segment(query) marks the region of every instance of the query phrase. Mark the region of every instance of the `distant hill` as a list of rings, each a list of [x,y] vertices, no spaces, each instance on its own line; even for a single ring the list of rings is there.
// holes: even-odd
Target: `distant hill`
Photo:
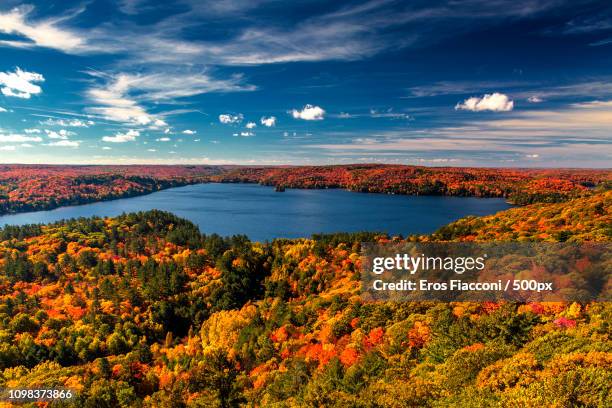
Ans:
[[[0,214],[52,209],[60,206],[75,205],[147,194],[163,189],[190,184],[210,182],[235,182],[256,183],[284,188],[342,188],[358,192],[397,194],[490,197],[504,197],[513,203],[521,205],[537,202],[557,202],[590,194],[592,189],[612,184],[612,170],[564,169],[513,169],[432,167],[374,164],[333,166],[288,166],[266,167],[222,166],[148,166],[144,165],[124,166],[64,166],[42,165],[0,165]]]

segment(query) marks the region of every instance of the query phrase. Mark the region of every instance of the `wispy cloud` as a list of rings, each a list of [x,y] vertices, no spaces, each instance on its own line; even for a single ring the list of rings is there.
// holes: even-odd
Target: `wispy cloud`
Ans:
[[[110,77],[104,85],[90,88],[87,92],[87,96],[94,106],[86,108],[88,112],[100,115],[108,120],[139,125],[146,125],[154,123],[158,118],[151,114],[133,98],[129,94],[132,83],[132,77],[128,75],[119,75],[115,77]]]
[[[565,24],[561,30],[562,33],[569,35],[591,33],[605,31],[612,31],[612,13],[608,8],[607,12],[599,13],[596,15],[591,15],[573,18]]]
[[[528,89],[512,92],[513,96],[520,99],[526,99],[533,96],[548,100],[558,98],[566,98],[570,97],[577,98],[606,98],[612,96],[612,78],[607,77],[589,81],[575,81],[577,82],[561,85],[548,85],[544,84]]]
[[[97,71],[87,71],[92,76],[101,80],[105,83],[92,86],[87,92],[87,96],[94,106],[87,108],[88,112],[100,115],[109,120],[140,125],[146,125],[156,128],[167,126],[166,121],[157,114],[150,113],[146,105],[156,103],[173,103],[178,99],[185,98],[211,92],[234,92],[251,91],[257,88],[251,85],[244,84],[242,76],[236,75],[228,79],[214,79],[205,72],[195,73],[179,72],[175,69],[143,74],[136,74],[122,73],[114,75],[105,74]]]
[[[306,146],[324,150],[334,154],[357,154],[365,152],[369,154],[412,154],[416,152],[436,154],[444,153],[465,160],[476,155],[492,162],[499,161],[500,157],[511,158],[518,161],[525,159],[541,159],[540,165],[559,166],[566,162],[572,163],[581,162],[588,166],[607,166],[612,158],[612,142],[609,136],[612,125],[612,101],[594,101],[586,103],[572,104],[557,110],[524,111],[513,113],[507,118],[487,120],[469,121],[454,127],[444,127],[428,129],[399,129],[374,133],[367,136],[356,136],[350,133],[345,134],[345,143],[313,143]]]
[[[542,103],[544,100],[540,97],[536,95],[534,95],[527,98],[527,101],[531,103]]]
[[[85,10],[87,6],[53,18],[39,19],[31,18],[33,7],[22,7],[0,14],[0,28],[3,33],[20,35],[24,40],[3,41],[4,46],[23,47],[46,47],[73,54],[104,53],[122,54],[133,64],[179,64],[185,61],[226,65],[247,65],[305,61],[342,60],[356,60],[371,56],[387,49],[396,49],[426,42],[432,42],[459,32],[466,32],[509,17],[520,18],[532,16],[555,6],[555,1],[520,0],[512,2],[488,1],[418,3],[389,0],[371,0],[345,5],[340,5],[322,13],[300,13],[298,5],[287,2],[282,5],[286,13],[296,16],[305,15],[286,24],[270,17],[278,14],[278,7],[259,7],[259,20],[268,24],[257,24],[250,22],[248,11],[270,2],[237,0],[215,2],[181,1],[181,7],[136,0],[124,0],[120,9],[129,15],[136,14],[134,10],[161,9],[166,7],[166,17],[147,24],[131,24],[129,20],[111,23],[105,22],[86,30],[80,30],[70,26],[71,19]],[[220,22],[227,21],[227,35],[218,40],[198,41],[185,36],[185,31],[203,29],[203,16],[215,16]],[[431,22],[444,22],[447,30],[431,31]],[[405,35],[392,35],[393,30],[401,27]],[[230,24],[241,18],[242,24]]]
[[[588,44],[591,46],[595,47],[602,46],[610,44],[612,44],[612,38],[608,38],[601,40],[590,43]]]
[[[401,112],[395,112],[392,108],[388,108],[383,110],[374,109],[370,109],[369,116],[373,118],[379,118],[400,119],[409,119],[411,118],[409,114]],[[343,118],[345,117],[340,117]]]
[[[471,94],[487,92],[491,93],[495,90],[504,89],[518,89],[536,85],[534,83],[526,81],[473,81],[460,80],[456,81],[441,81],[429,84],[414,86],[408,88],[408,98],[432,97],[444,95]]]
[[[96,124],[92,120],[69,119],[63,119],[59,118],[57,119],[49,118],[39,123],[42,125],[50,126],[73,127],[78,127],[87,128]]]
[[[571,97],[586,98],[608,97],[612,95],[612,80],[608,77],[598,77],[584,80],[577,79],[573,82],[560,84],[552,82],[540,81],[444,81],[407,88],[409,94],[403,98],[435,97],[449,95],[470,95],[485,93],[491,94],[496,92],[504,94],[515,99],[531,99],[530,103],[537,99],[546,100]]]
[[[38,136],[29,136],[17,134],[0,134],[0,143],[12,143],[35,142],[41,142],[42,138]]]
[[[215,78],[206,72],[191,72],[183,70],[173,69],[174,70],[164,69],[164,71],[133,75],[124,73],[117,76],[117,80],[122,82],[128,86],[129,90],[136,92],[139,100],[160,102],[169,101],[173,101],[179,98],[189,97],[206,93],[219,93],[252,91],[258,89],[253,85],[245,84],[243,76],[238,74],[225,79]]]
[[[86,35],[60,26],[65,17],[58,17],[35,21],[31,21],[28,17],[34,9],[33,6],[21,6],[4,13],[0,12],[0,32],[5,34],[22,36],[22,38],[17,40],[6,40],[0,41],[0,45],[23,48],[40,47],[50,48],[69,53],[81,53],[100,49],[86,42]]]
[[[59,56],[45,75],[47,82],[29,80],[29,89],[0,85],[10,103],[18,103],[13,96],[32,97],[43,92],[65,91],[62,97],[55,94],[36,99],[53,102],[53,106],[39,106],[40,114],[56,113],[62,118],[19,117],[19,110],[34,107],[9,105],[12,113],[0,115],[16,128],[37,127],[44,133],[25,133],[21,136],[42,136],[44,142],[75,142],[67,132],[75,129],[85,137],[112,143],[140,142],[112,150],[137,150],[148,142],[155,147],[172,145],[153,142],[167,135],[177,142],[192,129],[217,139],[225,132],[246,137],[253,136],[255,126],[263,128],[258,143],[246,143],[258,152],[277,143],[337,146],[353,144],[352,150],[388,154],[394,154],[379,146],[421,149],[418,144],[440,151],[457,149],[469,152],[496,150],[516,152],[521,158],[537,161],[546,159],[553,148],[565,153],[570,145],[581,151],[599,142],[598,158],[605,152],[603,115],[608,114],[604,106],[566,105],[578,100],[609,100],[612,95],[612,81],[603,76],[599,62],[589,58],[573,78],[583,75],[584,83],[567,84],[567,77],[552,65],[544,67],[548,76],[527,68],[513,54],[502,68],[524,68],[524,72],[510,72],[476,57],[463,64],[463,48],[457,47],[458,67],[445,77],[459,80],[437,82],[442,71],[418,72],[439,61],[420,51],[433,44],[448,48],[445,39],[464,42],[470,32],[491,32],[490,45],[499,37],[516,44],[516,27],[551,22],[566,29],[589,55],[598,55],[605,50],[586,47],[609,39],[606,23],[609,14],[589,16],[582,4],[576,10],[565,0],[490,0],[410,2],[395,0],[359,0],[347,2],[279,2],[275,0],[177,0],[166,2],[150,0],[119,0],[107,3],[111,13],[97,16],[96,2],[81,2],[77,8],[66,10],[66,2],[12,9],[0,8],[0,46],[25,48],[14,55],[25,55],[44,47],[45,58],[56,58],[53,50],[82,57]],[[236,95],[195,96],[252,91],[251,98],[266,98],[260,107]],[[357,64],[296,65],[284,63],[366,60]],[[327,129],[344,130],[348,136],[317,141]],[[507,112],[493,115],[450,112],[457,102],[457,110]],[[84,96],[83,109],[75,108],[74,94]],[[72,71],[74,66],[85,66],[86,78]],[[452,160],[442,154],[418,160]],[[328,89],[314,87],[334,83],[338,96]],[[342,149],[324,148],[326,154],[343,154]],[[409,101],[396,102],[403,88]],[[184,147],[198,139],[185,136]],[[77,112],[63,113],[61,108],[70,106]],[[179,125],[177,115],[184,115],[187,122]],[[355,97],[362,83],[364,98]],[[34,71],[38,56],[26,68]],[[101,143],[89,147],[101,154]],[[390,74],[375,88],[378,77]],[[209,145],[205,144],[221,156],[227,154]],[[356,118],[350,121],[324,120],[338,118]],[[274,66],[253,68],[251,65],[278,64]],[[414,119],[408,128],[405,121],[392,119]],[[231,126],[229,132],[215,121]],[[284,132],[294,137],[275,138]],[[65,89],[59,80],[71,81]],[[321,106],[299,104],[317,101]],[[317,96],[309,100],[302,92]],[[507,37],[500,33],[508,25]],[[268,130],[279,123],[279,131]],[[381,53],[381,62],[372,58]],[[297,86],[302,96],[293,94]],[[383,108],[395,104],[395,110]]]

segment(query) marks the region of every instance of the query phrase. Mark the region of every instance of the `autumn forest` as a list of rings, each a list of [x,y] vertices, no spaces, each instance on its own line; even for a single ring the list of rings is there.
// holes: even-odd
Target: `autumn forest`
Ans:
[[[504,197],[518,206],[490,216],[462,218],[429,235],[393,237],[373,232],[315,235],[309,238],[251,242],[247,236],[203,235],[193,223],[157,210],[106,218],[71,219],[48,225],[6,226],[0,229],[0,388],[54,387],[75,390],[74,398],[52,406],[89,407],[449,407],[609,407],[612,378],[611,303],[499,303],[365,302],[360,295],[360,246],[362,242],[411,241],[498,241],[609,242],[612,237],[612,170],[435,168],[389,165],[362,165],[303,167],[175,166],[38,166],[2,165],[0,169],[0,213],[23,212],[138,195],[176,186],[206,182],[242,182],[294,188],[338,188],[371,193]]]
[[[437,195],[491,197],[504,197],[517,204],[560,201],[582,195],[595,187],[603,188],[609,186],[612,175],[611,170],[552,169],[523,169],[439,168],[393,165],[358,165],[291,167],[197,166],[65,166],[38,165],[0,165],[0,214],[48,209],[64,205],[73,205],[145,194],[171,187],[207,182],[233,182],[254,183],[291,188],[341,188],[361,192],[419,195]]]

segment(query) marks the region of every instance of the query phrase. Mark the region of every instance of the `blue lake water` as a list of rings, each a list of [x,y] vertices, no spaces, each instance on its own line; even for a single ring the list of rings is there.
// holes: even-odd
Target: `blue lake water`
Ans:
[[[338,189],[314,190],[288,189],[282,193],[275,192],[273,188],[250,184],[224,184],[210,183],[169,189],[142,196],[68,207],[63,207],[51,210],[0,216],[0,225],[11,224],[47,223],[69,218],[99,216],[115,216],[125,212],[132,212],[156,209],[168,211],[196,223],[204,233],[217,233],[221,235],[245,234],[253,240],[262,241],[280,237],[308,237],[315,233],[375,231],[407,235],[417,233],[429,233],[448,223],[468,215],[482,216],[494,213],[511,207],[503,199],[425,196],[411,196],[356,193]]]

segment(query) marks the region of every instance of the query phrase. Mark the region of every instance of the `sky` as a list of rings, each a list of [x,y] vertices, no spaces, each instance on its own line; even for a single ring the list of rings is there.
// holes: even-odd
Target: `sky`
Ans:
[[[377,0],[354,1],[204,0],[149,1],[145,0],[20,1],[0,0],[0,163],[101,164],[185,164],[302,165],[360,163],[392,163],[438,166],[549,167],[612,167],[612,4],[608,1],[519,0],[411,1]]]

